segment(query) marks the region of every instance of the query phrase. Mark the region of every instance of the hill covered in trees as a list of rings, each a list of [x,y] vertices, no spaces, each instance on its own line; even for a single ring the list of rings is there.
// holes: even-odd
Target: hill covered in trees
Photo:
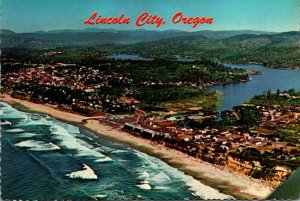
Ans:
[[[300,68],[300,32],[286,32],[288,33],[283,33],[271,35],[251,35],[247,34],[239,35],[219,40],[210,39],[198,36],[186,37],[181,37],[145,43],[141,43],[124,46],[119,46],[111,50],[113,52],[128,53],[128,52],[142,55],[148,57],[156,57],[177,59],[178,58],[190,58],[197,59],[202,58],[233,63],[257,63],[276,68]]]
[[[266,32],[246,30],[238,31],[203,31],[189,32],[178,30],[155,31],[151,30],[126,30],[104,29],[91,28],[89,29],[85,29],[79,30],[73,29],[45,31],[41,31],[29,33],[16,33],[10,30],[2,29],[0,33],[2,41],[0,47],[3,48],[11,47],[40,49],[62,47],[84,47],[97,46],[107,44],[130,44],[161,40],[164,39],[188,36],[200,36],[212,39],[222,39],[242,34],[252,34],[256,35],[261,34],[275,34],[271,32]]]
[[[97,57],[106,55],[123,53],[130,54],[136,54],[151,58],[156,58],[174,60],[183,58],[202,59],[232,63],[255,63],[276,68],[291,68],[295,69],[300,68],[300,32],[270,33],[266,32],[244,31],[209,31],[187,32],[176,30],[159,31],[143,30],[129,30],[125,31],[96,29],[88,29],[84,30],[60,30],[45,32],[21,33],[15,33],[9,30],[2,30],[1,35],[1,47],[4,51],[9,50],[13,52],[19,51],[19,49],[27,49],[39,51],[58,49],[63,52],[61,56],[65,62],[67,57],[74,56],[74,59],[78,59],[78,54],[82,54],[91,56],[95,52]],[[75,50],[70,54],[70,50]]]

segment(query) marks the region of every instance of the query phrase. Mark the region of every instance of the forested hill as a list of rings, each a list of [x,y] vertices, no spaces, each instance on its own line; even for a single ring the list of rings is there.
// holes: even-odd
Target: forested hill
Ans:
[[[262,34],[275,34],[271,32],[266,32],[246,30],[238,31],[205,31],[189,32],[178,30],[155,31],[149,30],[123,30],[123,31],[112,29],[98,29],[93,28],[89,29],[75,30],[70,29],[66,30],[55,30],[46,32],[42,31],[27,33],[16,33],[12,31],[3,29],[0,31],[2,41],[1,48],[12,47],[33,48],[38,49],[59,47],[80,46],[78,47],[90,46],[94,46],[106,44],[129,44],[145,42],[156,41],[163,39],[187,36],[203,36],[212,39],[222,39],[242,34],[251,34],[255,35]]]
[[[289,68],[300,69],[300,32],[270,33],[266,32],[246,31],[209,31],[187,32],[176,30],[159,31],[137,30],[120,31],[112,29],[86,29],[84,30],[57,30],[47,32],[17,33],[7,30],[1,30],[1,43],[0,48],[4,50],[7,49],[32,49],[37,50],[54,49],[58,48],[62,49],[77,48],[92,48],[102,54],[116,54],[120,53],[133,54],[137,54],[152,58],[156,58],[172,59],[183,58],[204,59],[234,63],[256,63],[275,68]]]
[[[177,58],[192,58],[196,59],[203,58],[234,63],[257,63],[276,68],[300,68],[300,32],[288,32],[279,34],[269,35],[265,34],[261,35],[253,35],[247,34],[239,35],[223,39],[216,40],[203,37],[197,37],[193,36],[189,37],[181,37],[165,39],[159,41],[122,46],[119,46],[111,51],[115,53],[132,53],[142,55],[146,57]]]

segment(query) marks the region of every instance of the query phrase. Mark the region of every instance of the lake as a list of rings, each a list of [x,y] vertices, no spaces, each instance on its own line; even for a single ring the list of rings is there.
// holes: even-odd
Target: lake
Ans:
[[[250,70],[257,70],[261,71],[262,75],[251,75],[251,81],[247,82],[240,83],[234,84],[220,85],[212,86],[211,89],[218,90],[223,92],[223,99],[221,107],[217,111],[221,111],[229,109],[244,102],[254,96],[261,94],[265,91],[272,90],[270,91],[275,91],[278,89],[283,90],[287,90],[293,88],[300,91],[300,70],[284,70],[268,68],[258,65],[231,65],[229,66],[234,67]]]

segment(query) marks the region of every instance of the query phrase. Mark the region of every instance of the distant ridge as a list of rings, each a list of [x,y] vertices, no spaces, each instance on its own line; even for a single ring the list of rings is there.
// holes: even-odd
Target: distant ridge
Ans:
[[[0,33],[3,34],[9,35],[10,34],[16,34],[16,33],[10,30],[6,29],[0,29]]]
[[[172,38],[181,37],[188,37],[192,36],[197,37],[201,36],[209,39],[218,40],[231,37],[238,35],[245,34],[257,35],[264,34],[270,35],[275,33],[271,32],[253,31],[249,30],[233,31],[203,31],[190,32],[173,29],[160,31],[154,30],[139,29],[137,30],[122,30],[110,29],[90,28],[85,29],[65,29],[61,30],[39,31],[28,33],[18,33],[5,29],[1,30],[1,40],[2,38],[1,48],[10,47],[40,48],[66,47],[73,46],[94,46],[108,44],[131,44],[155,41]]]

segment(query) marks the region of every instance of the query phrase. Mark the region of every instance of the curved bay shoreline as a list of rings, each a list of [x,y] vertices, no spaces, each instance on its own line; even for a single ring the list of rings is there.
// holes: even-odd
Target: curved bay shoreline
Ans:
[[[122,143],[147,154],[158,158],[164,161],[171,166],[176,168],[210,186],[220,190],[220,192],[231,195],[239,199],[254,199],[252,198],[263,199],[265,198],[274,190],[264,182],[260,180],[254,179],[242,174],[230,172],[227,170],[222,169],[222,167],[211,164],[189,156],[178,151],[164,147],[164,146],[154,143],[148,140],[136,137],[125,132],[118,128],[114,128],[99,122],[98,120],[89,120],[81,121],[88,117],[81,115],[59,110],[50,106],[38,104],[23,100],[13,98],[5,94],[1,94],[1,101],[5,102],[15,107],[19,105],[18,109],[28,112],[34,112],[43,113],[65,122],[72,124],[81,128],[86,129],[102,137],[104,137],[116,142]]]

